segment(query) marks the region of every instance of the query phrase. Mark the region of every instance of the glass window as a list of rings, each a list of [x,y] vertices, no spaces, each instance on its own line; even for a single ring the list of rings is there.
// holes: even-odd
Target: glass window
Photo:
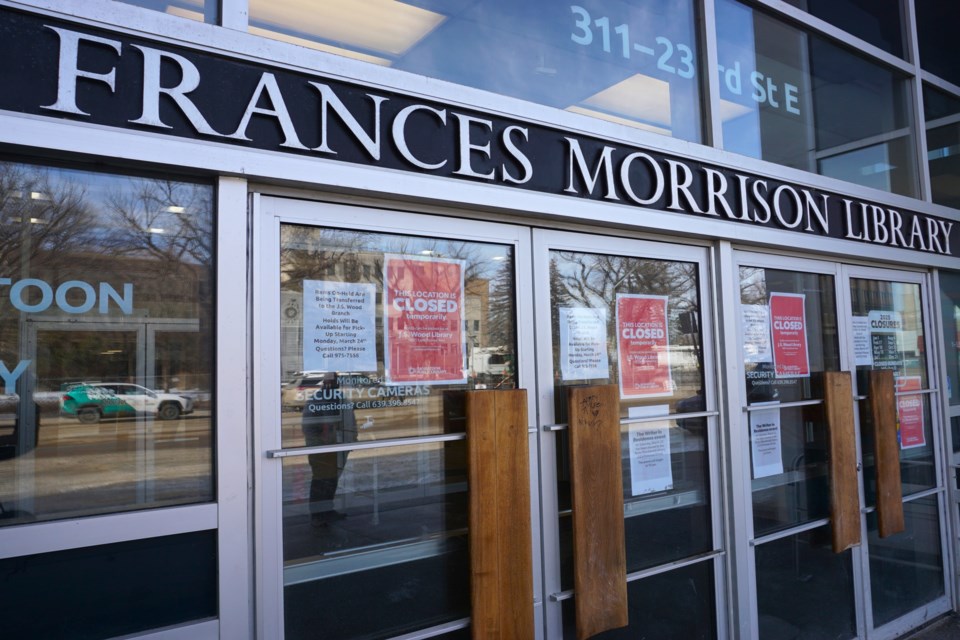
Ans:
[[[960,98],[947,94],[928,85],[924,85],[923,96],[927,143],[927,158],[929,167],[933,202],[955,208],[960,209]]]
[[[823,399],[822,372],[840,370],[834,281],[833,276],[745,266],[740,269],[742,351],[744,360],[746,396],[750,409],[747,414],[751,451],[754,529],[759,536],[829,516],[828,471],[827,467],[828,435],[822,405],[809,405],[780,408],[775,404]]]
[[[960,406],[960,273],[941,271],[939,277],[941,300],[941,316],[945,342],[943,351],[946,362],[947,387],[946,392],[949,403],[952,407]],[[955,441],[953,446],[960,446],[960,442]]]
[[[213,189],[208,185],[163,179],[132,177],[6,162],[0,164],[0,366],[0,525],[213,500],[211,377],[213,334]]]
[[[700,320],[699,266],[695,263],[551,250],[549,272],[553,345],[555,415],[558,422],[567,422],[568,387],[586,384],[619,384],[627,572],[631,572],[712,550],[709,491],[708,424],[707,418],[683,416],[705,410],[703,344]],[[569,475],[569,432],[560,431],[557,443],[557,463],[563,588],[572,586],[572,535]],[[643,464],[632,450],[642,447],[648,456]]]
[[[938,502],[936,495],[904,503],[905,531],[882,539],[879,535],[876,512],[872,511],[866,515],[867,526],[872,604],[874,626],[878,627],[941,597],[945,594]]]
[[[88,640],[123,637],[147,630],[215,617],[217,613],[217,554],[216,531],[198,532],[0,560],[0,618],[5,638],[42,638],[50,640]]]
[[[313,48],[556,107],[692,141],[702,140],[698,74],[699,54],[696,35],[694,3],[690,0],[579,1],[570,4],[533,0],[518,3],[512,0],[375,0],[329,0],[320,4],[301,0],[249,0],[250,32]]]
[[[916,196],[917,186],[907,77],[869,61],[853,52],[731,0],[720,0],[716,3],[720,92],[724,147],[731,151],[902,195]]]
[[[790,4],[806,11],[812,15],[831,24],[896,56],[903,57],[902,17],[900,0],[784,0]]]
[[[759,638],[829,638],[844,639],[857,637],[853,582],[852,551],[848,550],[838,554],[832,551],[830,526],[824,526],[764,543],[756,547],[756,584],[759,630]]]
[[[869,394],[869,371],[888,368],[894,372],[899,431],[902,490],[905,496],[934,487],[936,483],[935,459],[930,394],[915,393],[929,388],[926,358],[923,313],[920,286],[915,284],[851,278],[850,291],[855,335],[859,334],[869,341],[869,352],[858,356],[856,364],[856,382],[858,394],[865,396]],[[862,439],[864,492],[867,504],[876,504],[876,467],[874,457],[874,429],[869,400],[860,400],[858,404]]]
[[[218,23],[219,0],[117,0],[121,2],[164,12],[168,14],[208,23],[214,24]]]
[[[284,579],[285,637],[291,640],[315,638],[319,629],[330,640],[354,638],[386,638],[470,616],[470,571],[467,519],[466,451],[463,441],[355,451],[348,453],[322,453],[286,460],[283,467],[284,491]],[[318,602],[335,603],[335,606],[317,606]],[[364,434],[362,440],[375,439]]]
[[[280,269],[281,366],[286,378],[280,390],[282,447],[335,447],[285,458],[282,471],[285,633],[287,638],[313,638],[321,628],[325,638],[389,638],[470,616],[466,443],[425,441],[418,437],[465,432],[464,391],[468,389],[516,388],[516,338],[513,247],[502,245],[292,225],[281,226]],[[406,439],[402,446],[364,447],[400,438]],[[317,602],[334,602],[337,606],[317,606]]]
[[[599,640],[635,640],[639,638],[662,640],[708,640],[717,637],[715,595],[715,579],[712,561],[702,561],[695,564],[627,583],[629,625],[593,636]],[[563,601],[563,638],[572,639],[577,638],[574,599]]]
[[[953,29],[947,27],[960,23],[960,4],[938,0],[914,0],[920,61],[922,68],[954,84],[960,85],[960,67],[956,63],[960,56],[960,44]]]

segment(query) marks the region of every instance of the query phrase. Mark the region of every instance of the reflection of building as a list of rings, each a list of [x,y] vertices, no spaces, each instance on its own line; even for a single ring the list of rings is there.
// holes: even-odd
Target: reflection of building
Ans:
[[[4,343],[11,353],[19,353],[36,363],[36,390],[57,391],[66,383],[84,380],[107,380],[138,382],[152,388],[174,388],[210,391],[210,357],[202,346],[201,331],[209,331],[212,321],[209,299],[211,292],[208,269],[205,265],[165,262],[149,257],[110,257],[100,254],[34,251],[28,264],[31,286],[18,289],[18,280],[0,296],[0,313],[15,315],[20,307],[34,309],[19,323],[0,323]]]
[[[131,637],[245,640],[456,638],[476,632],[488,618],[469,601],[471,568],[469,506],[499,484],[467,480],[466,390],[526,389],[526,419],[510,425],[528,444],[480,460],[508,464],[528,453],[530,508],[512,509],[509,520],[532,524],[530,561],[508,563],[535,585],[512,602],[534,618],[533,640],[573,638],[592,591],[572,577],[583,554],[572,522],[609,501],[623,509],[626,629],[623,637],[688,638],[837,637],[889,640],[960,607],[960,491],[951,478],[960,464],[960,152],[960,41],[947,26],[960,22],[958,3],[929,0],[604,0],[567,4],[534,0],[3,0],[0,4],[0,155],[0,598],[5,638]],[[422,326],[385,330],[383,282],[387,256],[464,264],[462,335]],[[576,506],[569,387],[616,386],[621,448],[602,470],[621,472],[623,496],[602,490],[592,504]],[[304,364],[305,282],[369,284],[372,305],[341,314],[328,343],[354,365],[330,377]],[[191,397],[197,411],[172,419],[113,394],[129,417],[86,422],[60,412],[70,384],[126,381]],[[311,522],[311,455],[336,459],[335,514]],[[656,320],[617,317],[625,295],[666,309]],[[892,372],[899,397],[870,391],[871,374]],[[833,534],[849,523],[859,540],[835,545]],[[900,509],[904,531],[888,533],[886,516]],[[854,404],[834,413],[833,384]],[[426,289],[422,312],[448,291]],[[773,308],[782,295],[795,303],[790,314]]]

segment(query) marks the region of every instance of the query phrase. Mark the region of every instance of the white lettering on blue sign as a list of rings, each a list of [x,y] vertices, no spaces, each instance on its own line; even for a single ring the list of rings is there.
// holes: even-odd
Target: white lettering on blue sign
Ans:
[[[61,283],[55,290],[51,284],[37,278],[25,278],[14,283],[10,278],[0,278],[0,287],[10,286],[9,299],[14,308],[25,313],[37,313],[45,311],[54,304],[63,312],[71,314],[80,314],[88,312],[96,306],[100,314],[105,315],[109,313],[111,300],[124,315],[133,314],[133,283],[123,283],[121,295],[110,283],[100,282],[96,288],[89,283],[77,280],[72,280]],[[68,294],[71,290],[82,291],[83,302],[73,305],[68,299]],[[30,288],[40,292],[39,301],[32,303],[28,302]]]

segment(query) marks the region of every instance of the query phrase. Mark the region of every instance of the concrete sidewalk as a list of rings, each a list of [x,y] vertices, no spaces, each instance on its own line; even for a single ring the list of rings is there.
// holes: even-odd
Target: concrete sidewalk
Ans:
[[[955,612],[943,618],[942,618],[919,630],[901,637],[901,640],[960,640],[960,617]]]

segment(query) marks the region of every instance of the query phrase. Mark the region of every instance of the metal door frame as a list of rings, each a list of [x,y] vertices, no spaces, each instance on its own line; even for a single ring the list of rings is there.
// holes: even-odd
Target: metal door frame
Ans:
[[[941,403],[938,399],[939,363],[934,320],[939,311],[935,309],[930,276],[925,272],[847,265],[838,262],[778,255],[734,249],[732,275],[734,285],[733,318],[727,317],[727,328],[735,328],[737,354],[741,354],[743,333],[739,289],[739,270],[741,266],[754,266],[833,276],[834,280],[840,367],[844,371],[855,372],[851,327],[850,278],[861,278],[920,284],[929,385],[934,396],[931,401],[937,486],[909,499],[938,495],[945,596],[879,628],[873,628],[866,517],[861,518],[861,545],[852,551],[852,573],[858,637],[870,640],[889,640],[950,609],[952,590],[946,506],[947,500],[944,444]],[[745,638],[759,638],[756,574],[755,545],[824,525],[821,520],[796,526],[765,536],[758,542],[754,534],[748,428],[741,358],[731,358],[727,369],[731,429],[730,445],[742,461],[732,472],[733,529],[735,533],[732,543],[735,561],[735,573],[743,577],[734,587],[746,606],[739,609],[739,625]],[[854,411],[858,461],[862,459],[859,414]],[[859,496],[862,517],[874,510],[865,508],[863,477],[860,473]]]
[[[257,637],[280,640],[284,638],[281,477],[281,458],[268,459],[267,451],[282,449],[279,430],[271,428],[280,414],[280,318],[279,257],[281,223],[363,230],[384,233],[444,238],[510,245],[514,250],[518,387],[528,390],[528,416],[536,416],[535,369],[533,358],[533,286],[530,255],[530,230],[523,226],[449,218],[369,207],[291,199],[253,194],[253,348],[253,375],[255,394],[253,449],[256,597]],[[543,608],[540,496],[540,456],[536,434],[529,434],[530,452],[530,485],[534,591],[531,604],[534,608],[537,639],[545,638]],[[400,636],[405,640],[431,637],[439,633],[466,626],[467,620]]]
[[[573,596],[573,590],[561,590],[556,457],[557,431],[566,428],[555,421],[549,267],[551,249],[694,263],[698,265],[702,341],[704,356],[704,386],[708,431],[713,437],[708,440],[709,472],[713,548],[711,552],[627,575],[629,581],[702,561],[713,562],[717,633],[719,638],[725,638],[729,625],[726,602],[728,597],[726,538],[721,475],[724,434],[723,417],[718,408],[720,379],[717,363],[717,342],[713,263],[713,249],[707,246],[688,245],[576,232],[533,229],[533,246],[537,347],[537,399],[540,410],[537,425],[542,464],[544,577],[547,629],[562,632],[562,602]],[[551,632],[550,638],[561,636]]]
[[[936,328],[939,311],[934,304],[932,280],[929,273],[888,268],[847,265],[840,265],[840,289],[837,303],[842,305],[838,320],[848,332],[852,325],[852,305],[850,297],[850,283],[853,278],[919,285],[920,299],[923,315],[924,351],[926,355],[927,391],[930,396],[930,409],[936,483],[935,487],[904,498],[905,502],[933,496],[937,497],[944,587],[944,595],[905,615],[879,627],[872,626],[873,616],[866,515],[876,510],[865,506],[863,474],[860,478],[860,496],[863,542],[858,551],[860,558],[862,597],[858,607],[863,609],[865,637],[869,640],[888,640],[899,636],[933,618],[950,610],[952,601],[951,556],[949,552],[948,515],[946,511],[948,500],[946,478],[947,459],[940,385],[940,372],[941,366]],[[854,363],[852,338],[841,342],[847,364]],[[858,452],[862,461],[859,412],[855,411]],[[856,388],[855,393],[862,395]]]
[[[842,370],[848,370],[845,351],[842,346],[846,340],[846,324],[841,321],[842,315],[840,293],[840,265],[836,263],[735,249],[733,253],[731,314],[726,317],[726,330],[736,338],[731,341],[737,357],[729,357],[727,370],[728,380],[727,386],[731,428],[730,441],[732,455],[741,461],[731,471],[731,497],[733,504],[733,537],[732,544],[736,566],[738,600],[746,606],[740,606],[738,625],[742,632],[742,637],[756,640],[759,636],[758,597],[755,546],[823,525],[825,520],[794,526],[763,537],[759,543],[755,535],[753,518],[752,473],[749,437],[749,429],[742,350],[743,330],[739,274],[741,266],[752,266],[805,273],[814,273],[833,277],[838,325],[838,347]],[[855,552],[852,557],[855,594],[860,592],[858,581],[862,573],[858,565],[859,557]],[[856,622],[858,631],[863,629],[862,610],[858,606]],[[858,429],[857,444],[859,460],[859,433]]]

